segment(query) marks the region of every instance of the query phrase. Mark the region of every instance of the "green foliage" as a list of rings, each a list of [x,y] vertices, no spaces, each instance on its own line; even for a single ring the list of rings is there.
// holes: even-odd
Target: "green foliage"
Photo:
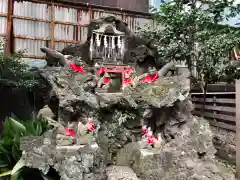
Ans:
[[[2,57],[4,53],[4,44],[0,39],[0,57]]]
[[[30,69],[28,65],[21,60],[23,56],[24,51],[21,51],[9,56],[4,56],[3,51],[3,46],[4,48],[3,42],[0,41],[0,87],[4,87],[21,88],[31,88],[36,85],[37,81],[35,80],[34,79],[34,73],[30,71]]]
[[[119,126],[122,126],[123,124],[128,122],[134,120],[136,116],[135,114],[122,109],[122,111],[118,110],[115,110],[113,115],[113,119],[116,121]]]
[[[197,71],[201,78],[200,80],[205,83],[214,83],[223,79],[229,79],[239,78],[240,72],[237,68],[238,66],[229,63],[229,53],[236,45],[240,43],[240,30],[226,25],[220,25],[221,21],[237,15],[240,9],[240,5],[234,5],[232,1],[202,1],[202,5],[194,0],[187,1],[187,3],[179,0],[172,0],[160,6],[159,9],[153,9],[152,12],[157,25],[154,29],[149,27],[142,31],[143,36],[151,40],[151,44],[156,48],[157,55],[168,61],[185,61],[185,59],[189,69],[196,67]],[[223,11],[227,9],[229,10],[228,15]],[[232,75],[235,70],[234,76]]]
[[[132,123],[129,121],[133,121],[136,120],[137,112],[132,112],[122,109],[120,111],[120,106],[119,109],[115,107],[117,109],[115,109],[112,117],[113,121],[113,122],[108,124],[107,133],[106,135],[110,138],[112,137],[116,137],[121,135],[125,131],[124,126],[127,123]]]
[[[21,176],[27,168],[24,167],[24,162],[21,158],[22,153],[20,149],[20,138],[26,136],[39,136],[41,135],[48,130],[52,128],[44,118],[40,117],[36,118],[36,117],[30,120],[18,120],[17,118],[9,117],[4,121],[4,129],[2,138],[0,142],[0,174],[1,172],[0,177],[3,176],[7,178],[9,178],[10,177],[6,175],[11,175],[11,176],[16,178],[17,180],[22,178],[22,176]]]
[[[231,77],[232,80],[239,77],[240,73],[238,69],[238,64],[231,64],[229,61],[229,54],[236,44],[239,44],[240,40],[240,31],[233,28],[227,26],[223,27],[219,26],[211,26],[208,31],[204,30],[196,33],[196,37],[201,40],[205,44],[199,46],[199,51],[195,58],[197,72],[201,74],[204,82],[209,83],[213,83],[217,82],[221,80],[228,79]],[[207,36],[210,39],[206,39]]]
[[[233,62],[229,64],[226,68],[224,68],[223,74],[221,78],[222,80],[227,82],[230,83],[235,83],[235,79],[240,79],[240,75],[238,66],[239,68],[240,66],[240,62],[236,61],[238,62]]]

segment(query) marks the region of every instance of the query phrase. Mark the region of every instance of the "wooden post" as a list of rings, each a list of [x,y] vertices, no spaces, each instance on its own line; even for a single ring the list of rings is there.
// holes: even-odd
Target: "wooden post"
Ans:
[[[76,33],[75,39],[73,40],[79,41],[79,33],[81,36],[80,31],[80,17],[79,19],[80,14],[80,10],[78,8],[77,10],[77,23],[76,27],[75,25],[76,29],[74,29]],[[75,34],[75,33],[74,32],[74,34]]]
[[[217,106],[216,103],[216,95],[214,95],[213,98],[213,106],[216,107]],[[216,116],[216,111],[214,110],[213,112],[214,116],[214,120],[216,123],[216,119],[215,116],[216,118],[215,114]]]
[[[54,13],[55,15],[54,10],[54,5],[53,1],[51,1],[50,16],[50,45],[51,49],[55,50],[55,46],[54,35],[54,31],[55,25],[54,20],[55,22]]]
[[[5,40],[5,44],[4,51],[5,55],[9,55],[11,52],[11,42],[12,26],[12,21],[13,5],[13,0],[8,0],[8,7],[7,22],[6,33]]]
[[[240,178],[240,80],[236,80],[235,86],[236,90],[235,97],[236,95],[236,175],[239,180]]]
[[[90,22],[93,20],[93,11],[91,7],[89,7],[89,10]]]

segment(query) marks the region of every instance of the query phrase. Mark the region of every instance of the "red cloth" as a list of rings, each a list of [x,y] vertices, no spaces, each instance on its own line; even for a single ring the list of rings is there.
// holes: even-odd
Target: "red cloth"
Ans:
[[[106,77],[104,77],[103,80],[104,84],[109,84],[110,82],[110,78]]]
[[[155,143],[157,139],[153,136],[148,136],[147,139],[148,139],[148,143],[151,145],[155,145],[153,144]]]
[[[101,67],[98,71],[97,69],[97,74],[101,76],[102,75],[105,73],[105,68]]]
[[[123,85],[126,85],[133,82],[134,81],[130,78],[124,78],[123,83]]]
[[[126,70],[125,73],[126,74],[132,74],[133,72],[134,71],[130,68]]]
[[[86,71],[83,70],[83,67],[72,63],[69,65],[72,70],[76,72],[78,72],[82,74],[86,74]]]
[[[154,75],[149,75],[149,74],[146,76],[145,77],[142,81],[142,83],[151,83],[159,78],[159,73],[158,72]]]
[[[65,134],[68,136],[74,136],[72,137],[76,136],[76,135],[75,131],[68,128],[65,128]]]
[[[92,133],[95,129],[95,127],[93,123],[91,122],[89,122],[88,127],[88,128]]]
[[[142,132],[142,136],[145,136],[148,132],[148,130],[147,129],[143,129]]]

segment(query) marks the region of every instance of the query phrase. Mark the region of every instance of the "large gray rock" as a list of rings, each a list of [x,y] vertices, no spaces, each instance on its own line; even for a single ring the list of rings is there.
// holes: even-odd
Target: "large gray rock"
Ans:
[[[139,180],[139,179],[131,168],[126,166],[111,166],[107,167],[107,174],[108,180]]]
[[[45,106],[41,109],[40,110],[38,113],[38,116],[47,117],[53,118],[54,116],[54,115],[52,111],[48,106]]]
[[[45,173],[51,165],[59,172],[62,178],[66,179],[71,177],[84,179],[86,177],[102,179],[105,174],[104,164],[115,164],[118,166],[130,166],[140,179],[147,180],[177,180],[181,179],[186,180],[230,180],[234,179],[234,175],[227,169],[222,170],[214,156],[216,151],[212,143],[212,137],[211,130],[207,121],[197,119],[191,115],[192,105],[188,99],[189,87],[189,79],[184,75],[172,77],[164,77],[152,84],[140,86],[133,90],[118,94],[94,93],[87,88],[92,83],[88,83],[88,79],[93,78],[92,74],[83,75],[74,73],[65,68],[57,67],[59,68],[48,68],[43,71],[43,75],[48,82],[53,86],[52,95],[56,98],[58,103],[53,112],[59,116],[59,121],[66,125],[69,122],[83,122],[89,119],[94,122],[96,128],[94,132],[98,144],[103,154],[96,150],[87,150],[87,154],[81,151],[87,148],[79,149],[75,149],[69,154],[60,154],[65,160],[59,160],[56,164],[51,156],[55,157],[58,153],[59,149],[53,146],[43,144],[32,140],[27,142],[30,146],[32,150],[27,151],[25,146],[23,158],[27,159],[28,166],[40,168]],[[153,130],[155,134],[161,133],[164,142],[161,150],[156,150],[141,149],[142,145],[137,142],[141,135],[141,122],[143,122]],[[34,155],[35,150],[40,151],[45,158],[40,158]],[[94,160],[94,167],[89,163],[85,169],[84,161],[90,162],[89,158]],[[118,174],[116,167],[109,170],[108,174]],[[51,154],[49,157],[44,149]]]
[[[164,127],[163,132],[163,136],[169,141],[174,134],[178,131],[178,126],[188,120],[188,116],[190,112],[185,106],[189,103],[186,97],[188,96],[189,88],[189,78],[185,75],[170,77],[164,77],[152,84],[137,87],[135,91],[130,89],[123,93],[96,93],[89,91],[88,86],[93,80],[93,75],[90,73],[86,75],[82,75],[74,72],[65,67],[49,67],[42,70],[42,75],[52,86],[52,96],[57,101],[53,101],[48,105],[64,126],[69,122],[85,121],[87,119],[92,119],[96,127],[97,141],[100,147],[104,150],[105,160],[106,163],[113,163],[116,152],[121,148],[128,143],[137,141],[141,135],[141,121],[143,121],[155,131],[155,133],[159,133],[160,127]],[[151,116],[144,117],[145,111],[150,112]]]
[[[213,142],[218,152],[217,153],[218,156],[234,165],[236,164],[236,133],[223,129],[215,127],[212,127],[212,130],[214,135]]]
[[[216,151],[212,143],[212,135],[210,127],[207,121],[202,119],[192,118],[193,120],[182,126],[178,133],[172,141],[164,145],[161,151],[154,149],[151,150],[147,149],[141,149],[140,144],[136,143],[132,143],[127,145],[117,153],[116,165],[127,166],[132,167],[134,171],[141,179],[148,180],[177,180],[181,179],[186,180],[230,180],[235,179],[234,174],[229,170],[221,166],[221,164],[216,160],[214,155]]]
[[[103,161],[103,157],[101,151],[96,143],[90,146],[69,146],[57,147],[52,138],[42,136],[40,137],[28,137],[21,140],[22,159],[25,161],[25,166],[38,169],[46,175],[51,167],[54,168],[61,178],[61,180],[106,180],[106,172],[105,165]]]

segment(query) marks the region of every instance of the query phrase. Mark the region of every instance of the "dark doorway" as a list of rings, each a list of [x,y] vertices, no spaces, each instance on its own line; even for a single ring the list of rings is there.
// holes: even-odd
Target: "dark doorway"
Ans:
[[[108,90],[109,93],[114,93],[121,92],[122,82],[122,73],[117,73],[113,72],[115,73],[109,73],[111,78],[111,85]]]

